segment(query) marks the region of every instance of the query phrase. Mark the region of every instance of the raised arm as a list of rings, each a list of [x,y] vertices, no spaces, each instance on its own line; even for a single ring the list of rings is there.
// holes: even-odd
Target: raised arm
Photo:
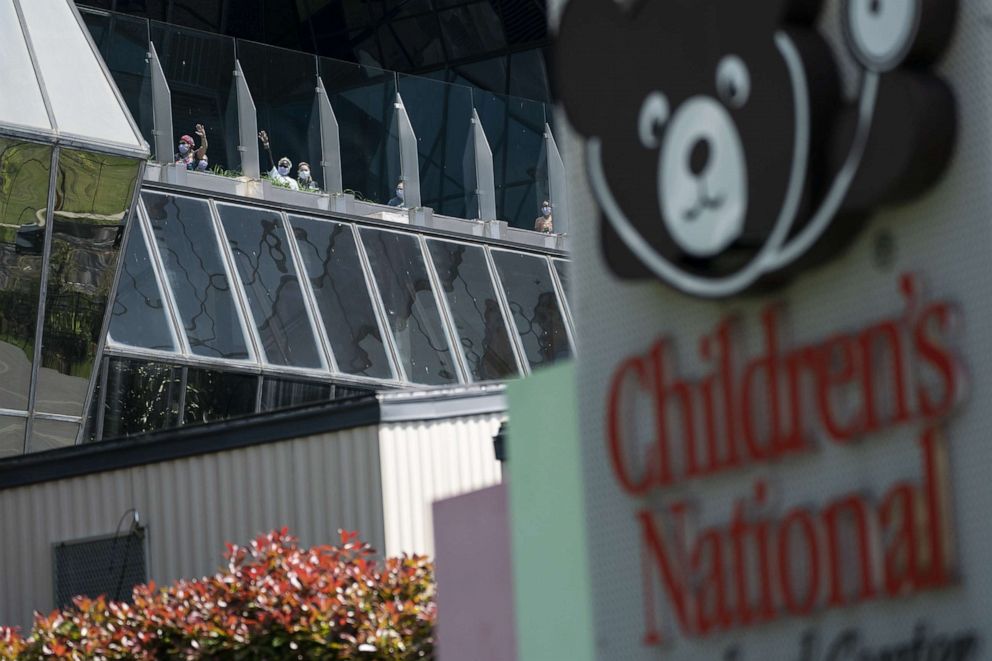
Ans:
[[[269,156],[271,169],[275,169],[275,164],[274,159],[271,152],[269,136],[265,130],[261,130],[258,135],[260,142],[261,140],[262,145],[267,152]]]
[[[195,127],[195,133],[200,139],[200,146],[195,153],[197,160],[203,159],[206,154],[208,147],[208,142],[205,129],[202,124],[197,124]]]

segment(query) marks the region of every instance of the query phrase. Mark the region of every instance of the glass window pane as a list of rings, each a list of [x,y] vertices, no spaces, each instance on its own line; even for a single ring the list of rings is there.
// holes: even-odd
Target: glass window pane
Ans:
[[[0,458],[21,455],[24,449],[24,438],[26,418],[21,418],[8,416],[0,417]]]
[[[251,91],[257,114],[257,124],[260,130],[266,130],[270,137],[273,158],[277,160],[285,155],[294,163],[293,179],[297,176],[295,168],[301,160],[309,162],[314,179],[320,176],[321,147],[318,112],[314,104],[317,74],[317,61],[314,55],[239,39],[237,43],[237,57]],[[266,173],[273,168],[269,154],[259,145],[260,172]]]
[[[5,371],[0,387],[0,408],[26,410],[33,362],[44,239],[44,227],[50,177],[52,150],[49,146],[16,142],[0,138],[0,368]]]
[[[20,5],[51,108],[60,132],[91,138],[111,143],[122,143],[138,149],[144,144],[132,128],[125,109],[118,100],[112,81],[105,75],[99,54],[92,49],[86,36],[85,29],[78,22],[71,4],[66,2],[46,2],[28,1]]]
[[[505,319],[501,310],[482,247],[438,240],[428,240],[428,247],[454,322],[460,344],[473,381],[496,380],[517,376],[518,371]]]
[[[533,369],[570,356],[570,351],[563,319],[546,260],[533,255],[494,250],[492,254],[529,362]]]
[[[227,275],[216,241],[208,204],[201,200],[144,192],[143,198],[157,247],[164,263],[166,272],[191,349],[197,355],[243,360],[250,357]]]
[[[80,428],[79,423],[75,423],[34,418],[32,425],[32,433],[27,452],[34,453],[74,445]]]
[[[354,193],[357,199],[385,204],[393,197],[395,185],[399,178],[398,142],[394,126],[396,89],[395,76],[392,72],[328,58],[320,58],[320,72],[339,126],[343,184],[345,190]]]
[[[29,52],[13,2],[0,2],[0,61],[3,65],[0,69],[0,89],[4,90],[0,97],[0,123],[12,124],[32,127],[44,130],[52,130],[39,83],[35,74]]]
[[[173,123],[175,146],[183,134],[193,136],[198,147],[200,143],[194,132],[196,124],[204,124],[208,139],[208,156],[210,167],[240,172],[241,162],[238,146],[237,108],[233,74],[235,67],[235,47],[233,38],[154,21],[150,22],[151,39],[156,49],[171,92]]]
[[[176,351],[162,294],[153,269],[142,226],[135,217],[126,249],[108,335],[113,341],[130,346],[167,351]]]
[[[150,75],[147,53],[149,49],[149,28],[147,19],[117,14],[102,14],[81,10],[81,15],[114,80],[145,139],[151,143],[153,123]]]
[[[493,153],[496,194],[497,217],[506,221],[512,226],[524,229],[534,229],[536,219],[540,213],[540,203],[548,197],[547,183],[539,180],[541,175],[545,113],[543,104],[537,102],[495,94],[481,92],[474,95],[475,106]]]
[[[104,411],[103,440],[176,427],[179,423],[179,403],[182,384],[181,368],[159,363],[118,358],[112,358],[108,363],[107,384]]]
[[[227,205],[218,205],[221,221],[235,261],[262,344],[266,360],[272,364],[317,368],[322,367],[322,362],[305,304],[297,273],[280,215],[272,211]]]
[[[332,393],[332,385],[327,383],[271,378],[266,377],[263,381],[261,411],[271,411],[330,400]]]
[[[301,253],[304,267],[316,299],[319,313],[340,371],[349,374],[385,379],[394,378],[360,260],[351,227],[346,224],[294,216],[290,218]]]
[[[184,424],[195,424],[227,419],[250,414],[255,411],[257,380],[256,375],[219,372],[213,370],[189,368],[187,372],[187,384],[184,417]]]
[[[138,165],[135,160],[114,156],[64,150],[60,153],[50,259],[48,273],[44,328],[36,403],[36,410],[78,416],[84,415],[83,405],[107,308],[115,274],[124,227],[137,181]]]
[[[472,110],[472,93],[470,88],[416,76],[399,76],[399,90],[417,138],[420,167],[421,203],[441,214],[459,217],[466,217],[466,182],[467,177],[465,157]]]
[[[458,382],[458,378],[451,349],[448,343],[418,241],[415,236],[363,228],[360,234],[368,255],[375,281],[381,296],[400,359],[409,381],[426,384],[446,384]]]

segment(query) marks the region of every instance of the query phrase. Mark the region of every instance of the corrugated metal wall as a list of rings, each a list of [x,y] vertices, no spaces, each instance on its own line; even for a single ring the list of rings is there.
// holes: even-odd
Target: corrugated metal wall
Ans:
[[[401,422],[382,425],[380,433],[380,454],[386,554],[395,555],[405,552],[433,555],[433,533],[431,504],[436,500],[457,495],[496,484],[501,480],[501,466],[495,459],[492,438],[498,429],[504,414],[487,414],[469,417],[425,422]]]
[[[306,544],[335,542],[338,528],[361,531],[363,538],[379,549],[385,548],[377,427],[370,426],[304,438],[13,489],[0,493],[0,624],[30,626],[32,611],[52,608],[52,545],[61,541],[114,533],[122,514],[134,506],[140,512],[142,523],[148,526],[150,577],[161,583],[213,573],[220,565],[225,541],[246,542],[260,532],[286,526]]]

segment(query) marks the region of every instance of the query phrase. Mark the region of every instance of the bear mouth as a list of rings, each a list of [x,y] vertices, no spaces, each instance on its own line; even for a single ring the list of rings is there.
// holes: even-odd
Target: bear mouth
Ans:
[[[695,205],[683,211],[682,216],[684,221],[689,222],[695,221],[708,211],[718,211],[724,206],[727,201],[726,196],[721,194],[711,195],[708,193],[705,180],[701,180],[699,186],[699,191]]]

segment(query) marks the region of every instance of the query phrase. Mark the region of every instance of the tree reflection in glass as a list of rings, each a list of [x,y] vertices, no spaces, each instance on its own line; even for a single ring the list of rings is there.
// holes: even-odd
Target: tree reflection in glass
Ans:
[[[316,299],[318,310],[333,351],[339,370],[345,373],[385,379],[393,378],[351,227],[346,224],[301,217],[291,216],[290,220],[302,257],[304,267]]]
[[[396,345],[397,351],[410,381],[425,384],[445,384],[458,382],[458,377],[421,251],[415,236],[363,228],[361,235]]]
[[[182,323],[192,351],[197,355],[236,360],[249,358],[249,353],[230,285],[213,230],[209,206],[206,201],[175,196],[143,192],[142,196],[158,250],[161,255]]]
[[[493,258],[528,359],[533,369],[570,356],[570,351],[564,321],[552,281],[547,261],[543,258],[528,254],[494,250]]]
[[[26,410],[33,362],[44,237],[44,231],[52,155],[52,147],[0,138],[0,369],[4,370],[0,383],[0,408]],[[22,438],[17,447],[19,453],[23,446],[23,423],[21,429]],[[4,436],[11,436],[13,432],[8,431]]]
[[[37,410],[52,413],[81,416],[86,393],[119,256],[121,240],[138,176],[138,161],[118,156],[63,150],[60,154],[56,185],[56,196],[46,298],[45,317],[36,405]]]
[[[428,241],[428,248],[449,306],[460,344],[473,381],[497,380],[518,376],[518,370],[509,337],[507,326],[492,283],[483,247],[433,239]]]

